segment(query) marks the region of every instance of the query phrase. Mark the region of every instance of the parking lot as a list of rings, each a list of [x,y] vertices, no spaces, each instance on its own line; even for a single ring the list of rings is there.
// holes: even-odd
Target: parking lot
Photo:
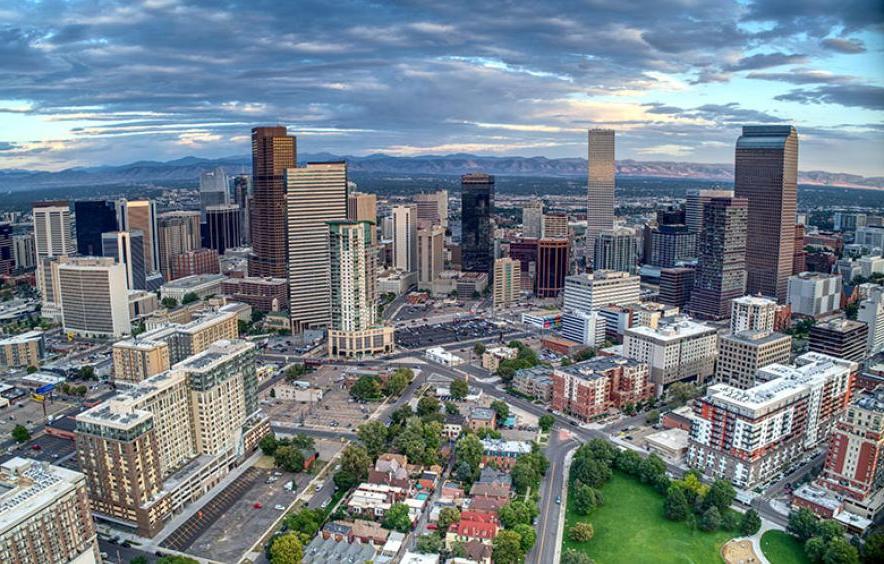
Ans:
[[[76,450],[74,441],[44,434],[29,442],[18,446],[0,456],[0,463],[17,456],[21,456],[74,469],[77,467],[75,454]]]
[[[325,365],[299,378],[322,390],[324,395],[320,401],[310,403],[279,399],[270,397],[270,387],[261,396],[262,408],[271,420],[284,423],[331,429],[353,429],[367,421],[373,412],[379,407],[379,403],[360,403],[352,401],[347,389],[341,388],[347,366]]]
[[[9,436],[15,426],[19,424],[26,426],[31,432],[37,426],[46,422],[46,417],[57,414],[70,408],[72,404],[57,399],[51,401],[39,402],[31,399],[29,395],[18,400],[14,403],[0,410],[0,436],[5,438]],[[44,404],[46,412],[44,416]]]
[[[405,327],[396,331],[396,340],[398,347],[406,349],[427,347],[446,344],[461,341],[493,336],[502,332],[497,326],[489,321],[482,319],[475,319],[471,320],[461,320],[417,327]]]

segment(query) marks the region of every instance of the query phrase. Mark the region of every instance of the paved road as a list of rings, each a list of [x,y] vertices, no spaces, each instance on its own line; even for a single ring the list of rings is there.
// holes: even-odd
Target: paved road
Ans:
[[[154,563],[158,558],[152,553],[139,550],[133,547],[127,547],[99,539],[99,549],[101,553],[107,554],[107,558],[103,558],[104,563],[119,564],[126,564],[138,557],[144,557],[148,563]]]
[[[566,454],[579,444],[575,439],[569,438],[563,441],[559,438],[561,426],[556,426],[552,432],[549,444],[544,452],[551,463],[546,476],[541,484],[539,513],[536,527],[538,534],[535,546],[526,556],[527,564],[554,562],[557,545],[557,532],[561,506],[555,502],[556,497],[561,496],[564,490],[564,466]]]

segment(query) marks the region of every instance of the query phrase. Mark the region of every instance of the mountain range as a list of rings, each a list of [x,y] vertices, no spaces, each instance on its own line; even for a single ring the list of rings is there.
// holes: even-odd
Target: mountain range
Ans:
[[[170,161],[140,161],[118,166],[81,167],[52,172],[11,169],[0,170],[0,190],[15,191],[90,185],[142,185],[195,182],[201,173],[220,166],[230,174],[251,171],[251,160],[249,156],[234,156],[212,159],[190,156]],[[301,162],[337,160],[347,160],[351,172],[365,173],[453,175],[479,171],[500,175],[548,177],[581,176],[586,174],[587,160],[578,158],[514,157],[497,157],[460,154],[401,157],[378,154],[366,156],[340,156],[327,153],[300,155]],[[617,162],[617,175],[624,176],[733,181],[733,165],[659,161],[638,161],[626,159]],[[879,189],[884,188],[884,177],[865,177],[852,174],[821,171],[801,171],[798,180],[803,184]]]

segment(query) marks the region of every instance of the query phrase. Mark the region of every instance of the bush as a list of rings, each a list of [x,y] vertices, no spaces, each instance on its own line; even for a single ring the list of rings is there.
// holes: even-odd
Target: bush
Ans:
[[[707,531],[713,531],[717,529],[721,526],[722,518],[718,508],[714,506],[710,506],[702,515],[699,525],[702,530]]]
[[[743,514],[739,527],[740,533],[745,536],[750,536],[756,534],[760,529],[762,523],[760,517],[754,509],[751,509]]]
[[[594,534],[594,530],[592,524],[587,522],[579,522],[570,528],[568,534],[569,538],[572,542],[583,543],[591,540]]]

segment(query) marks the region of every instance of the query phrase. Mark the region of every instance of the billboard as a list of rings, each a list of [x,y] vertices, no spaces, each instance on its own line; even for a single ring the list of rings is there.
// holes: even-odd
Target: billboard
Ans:
[[[55,384],[47,384],[42,386],[41,386],[35,390],[35,393],[39,395],[44,395],[50,392],[55,388]]]

